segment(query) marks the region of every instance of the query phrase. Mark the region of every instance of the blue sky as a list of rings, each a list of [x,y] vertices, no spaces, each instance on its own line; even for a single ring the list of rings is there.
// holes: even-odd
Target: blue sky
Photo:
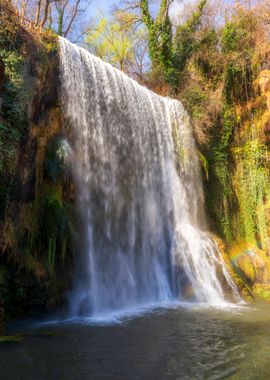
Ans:
[[[101,11],[101,12],[109,15],[113,5],[118,4],[120,0],[92,0],[90,11],[91,15],[94,16],[99,12],[97,11]],[[186,5],[192,4],[197,2],[197,0],[185,0],[179,1],[175,0],[175,4],[174,13],[177,12],[182,11]],[[234,1],[232,0],[223,0],[223,3],[228,4]],[[217,0],[218,3],[221,0]],[[159,1],[155,2],[158,3],[158,2]]]
[[[91,4],[91,8],[93,12],[94,13],[95,13],[99,10],[100,10],[105,13],[109,13],[112,5],[116,3],[115,2],[110,0],[93,0]]]
[[[98,13],[99,9],[102,13],[109,14],[110,14],[110,11],[113,5],[119,3],[119,1],[117,0],[92,0],[91,6],[90,9],[93,17],[94,16]],[[178,2],[178,7],[180,10],[182,7],[182,10],[184,6],[193,2],[196,2],[196,0],[183,0]],[[177,1],[174,2],[177,4]],[[179,5],[180,2],[181,5]]]

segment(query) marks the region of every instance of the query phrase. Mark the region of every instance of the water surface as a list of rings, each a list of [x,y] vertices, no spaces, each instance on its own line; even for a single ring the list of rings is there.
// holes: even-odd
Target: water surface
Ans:
[[[270,367],[270,327],[269,308],[249,309],[245,308],[226,310],[215,310],[211,308],[161,308],[135,317],[107,323],[86,320],[82,321],[22,326],[17,325],[12,329],[24,333],[25,339],[20,343],[6,343],[0,345],[0,380],[44,380],[73,380],[97,380],[101,379],[114,380],[141,380],[228,379],[245,379],[258,380],[269,379]]]

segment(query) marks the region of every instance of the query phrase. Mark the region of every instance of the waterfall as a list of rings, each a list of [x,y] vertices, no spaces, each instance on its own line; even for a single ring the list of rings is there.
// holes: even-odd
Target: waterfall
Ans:
[[[60,38],[61,97],[66,120],[71,130],[71,160],[76,188],[76,199],[81,223],[77,246],[79,259],[74,287],[71,297],[72,315],[98,315],[103,313],[150,304],[176,300],[193,300],[215,304],[223,302],[228,292],[238,297],[236,288],[230,277],[216,244],[206,231],[202,188],[199,163],[188,117],[181,103],[155,94],[110,65],[64,39]]]

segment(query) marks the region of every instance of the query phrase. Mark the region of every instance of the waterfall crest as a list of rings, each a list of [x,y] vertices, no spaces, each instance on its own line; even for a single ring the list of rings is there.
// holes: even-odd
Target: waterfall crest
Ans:
[[[72,315],[86,314],[97,315],[105,312],[125,309],[131,307],[180,299],[186,299],[217,304],[225,300],[224,286],[238,299],[238,294],[215,243],[207,233],[204,215],[203,194],[198,160],[188,117],[180,102],[159,96],[139,84],[108,64],[64,39],[60,38],[61,95],[67,123],[71,126],[73,137],[71,145],[72,164],[76,187],[77,203],[81,222],[78,271],[71,299]]]

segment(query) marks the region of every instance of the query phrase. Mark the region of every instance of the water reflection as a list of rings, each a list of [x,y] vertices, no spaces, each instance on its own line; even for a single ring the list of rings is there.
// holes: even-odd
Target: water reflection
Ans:
[[[270,330],[269,305],[256,305],[256,308],[241,308],[225,311],[206,308],[198,308],[189,309],[183,308],[161,309],[127,320],[120,324],[101,326],[77,323],[45,325],[36,329],[15,327],[23,331],[26,337],[22,343],[4,344],[0,345],[0,380],[7,380],[79,379],[145,380],[212,379],[253,379],[263,380],[269,379],[270,349]]]

